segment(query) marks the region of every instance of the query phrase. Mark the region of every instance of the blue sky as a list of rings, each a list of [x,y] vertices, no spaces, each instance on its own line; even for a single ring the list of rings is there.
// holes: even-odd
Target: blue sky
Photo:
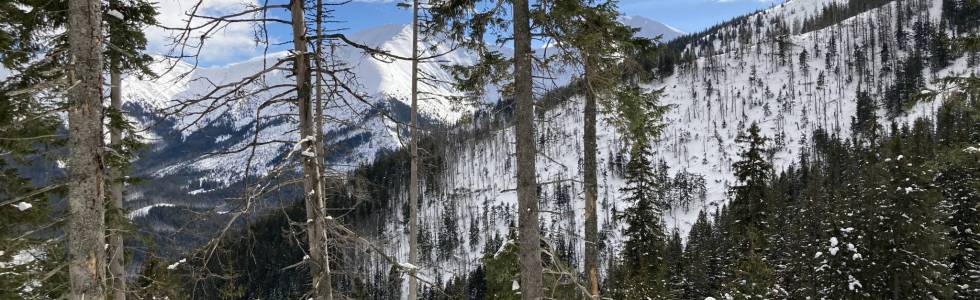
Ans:
[[[758,10],[768,8],[775,4],[781,3],[783,0],[620,0],[620,7],[625,15],[642,16],[661,22],[689,33],[699,31],[711,26],[738,16]]]
[[[695,32],[733,17],[763,9],[782,2],[782,0],[620,0],[619,6],[625,15],[638,15],[662,22],[686,32]],[[354,2],[337,9],[336,16],[347,23],[337,25],[347,27],[355,30],[383,24],[398,23],[409,23],[411,15],[411,10],[395,8],[395,2],[360,0],[363,2]]]
[[[641,16],[656,20],[689,33],[698,31],[734,17],[769,7],[784,0],[620,0],[619,5],[624,15]],[[407,24],[411,20],[411,10],[396,7],[395,3],[402,0],[355,0],[347,4],[335,8],[334,19],[343,22],[330,24],[336,28],[350,32],[387,24]],[[262,49],[255,46],[253,28],[245,23],[236,23],[220,31],[203,50],[200,63],[204,66],[221,65],[244,60],[261,54]],[[181,23],[184,12],[194,0],[156,0],[161,10],[161,15],[157,18],[164,24],[173,26]],[[220,14],[240,10],[243,2],[256,3],[260,0],[206,0],[202,9],[206,13]],[[165,53],[168,48],[168,33],[158,28],[150,28],[146,31],[151,43],[151,51]],[[283,26],[276,26],[270,30],[275,40],[280,41],[288,40],[289,35]],[[272,47],[282,49],[287,46]]]

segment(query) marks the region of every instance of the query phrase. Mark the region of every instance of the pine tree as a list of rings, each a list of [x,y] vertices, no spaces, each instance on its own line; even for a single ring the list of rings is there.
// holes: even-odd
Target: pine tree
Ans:
[[[702,210],[699,214],[698,218],[691,228],[682,260],[684,265],[683,275],[684,279],[684,291],[683,298],[688,299],[703,299],[716,293],[714,282],[708,277],[712,272],[711,260],[712,242],[712,228],[706,212]]]
[[[621,255],[614,268],[617,272],[609,277],[612,284],[608,289],[611,297],[618,299],[637,299],[641,297],[649,297],[657,299],[668,298],[667,281],[667,267],[665,261],[667,239],[661,220],[666,201],[659,192],[667,182],[658,182],[649,159],[651,155],[648,142],[663,128],[659,121],[666,108],[657,104],[659,92],[645,92],[637,86],[619,91],[617,107],[622,118],[620,124],[632,143],[630,147],[630,158],[626,167],[625,185],[621,190],[624,195],[624,201],[631,204],[616,218],[625,222],[627,226],[623,233],[626,238]]]
[[[625,186],[622,190],[626,196],[624,200],[631,204],[619,217],[627,226],[623,233],[627,239],[624,243],[620,261],[622,276],[615,281],[615,286],[610,291],[615,299],[640,299],[644,296],[654,299],[668,299],[666,255],[666,238],[661,220],[663,199],[658,199],[653,192],[660,183],[654,181],[648,157],[650,153],[647,146],[633,145],[631,153],[631,159],[627,165]]]
[[[732,189],[731,194],[734,196],[731,203],[731,213],[736,220],[736,235],[747,237],[753,234],[757,236],[767,230],[768,222],[767,192],[773,168],[766,158],[766,143],[768,139],[761,135],[759,125],[753,122],[746,132],[737,137],[736,142],[744,146],[740,155],[741,159],[732,165],[738,182]],[[759,248],[763,247],[762,240],[753,240],[749,241]]]
[[[768,189],[772,172],[772,167],[765,157],[765,144],[768,139],[761,135],[759,126],[753,122],[747,131],[735,140],[744,146],[740,155],[741,159],[733,164],[735,175],[739,182],[732,188],[733,199],[731,203],[730,213],[734,221],[733,230],[728,233],[737,254],[734,267],[734,278],[727,288],[729,294],[738,299],[761,299],[769,297],[774,283],[772,272],[764,258],[769,225]]]
[[[111,282],[111,298],[115,300],[125,300],[128,290],[126,281],[124,233],[129,222],[124,216],[123,198],[124,186],[128,178],[124,175],[141,144],[134,129],[123,116],[122,107],[122,75],[127,74],[138,76],[155,76],[148,66],[154,59],[145,52],[147,41],[143,31],[146,26],[155,24],[156,9],[151,2],[139,0],[137,1],[108,1],[105,20],[109,46],[105,48],[106,66],[110,75],[110,106],[105,113],[109,120],[110,142],[109,146],[112,150],[106,159],[109,170],[108,179],[108,207],[107,214],[108,238],[109,278]]]
[[[852,119],[852,123],[851,127],[854,134],[873,139],[878,128],[877,113],[877,106],[874,100],[868,92],[863,91],[857,93],[856,108],[856,115]]]
[[[955,299],[975,299],[980,298],[980,267],[980,234],[980,172],[980,153],[970,153],[954,148],[943,156],[942,168],[936,181],[944,196],[945,200],[950,208],[950,214],[945,223],[949,229],[949,237],[951,241],[951,252],[947,262],[950,267],[950,277]]]
[[[939,174],[935,183],[942,192],[949,214],[946,224],[949,229],[949,237],[951,244],[951,252],[947,260],[950,270],[950,279],[953,289],[953,299],[980,299],[980,258],[980,224],[980,193],[980,151],[970,150],[980,148],[980,135],[973,129],[980,125],[980,85],[971,86],[966,84],[962,92],[955,93],[942,105],[937,113],[937,138],[947,151],[940,152],[937,166]]]
[[[667,242],[665,254],[665,263],[667,266],[667,275],[666,279],[667,289],[667,294],[671,298],[678,298],[682,296],[685,283],[684,274],[686,267],[682,258],[684,249],[679,231],[675,228]]]
[[[931,185],[936,175],[934,170],[923,167],[923,158],[911,155],[906,141],[911,131],[906,127],[901,129],[896,125],[892,125],[892,133],[885,146],[881,147],[885,158],[878,164],[866,167],[879,175],[871,181],[872,185],[862,195],[870,205],[864,218],[873,222],[865,232],[875,232],[875,238],[868,242],[867,256],[871,260],[861,283],[871,292],[871,297],[906,298],[947,298],[946,284],[948,269],[942,261],[948,247],[945,235],[947,231],[942,224],[943,218],[939,206],[942,197]]]

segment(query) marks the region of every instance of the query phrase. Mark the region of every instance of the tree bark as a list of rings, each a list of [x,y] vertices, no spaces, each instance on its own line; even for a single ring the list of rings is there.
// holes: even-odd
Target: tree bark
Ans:
[[[522,300],[535,300],[544,298],[539,225],[539,218],[536,177],[536,154],[534,140],[534,111],[532,67],[531,62],[532,51],[528,0],[513,0],[513,24],[515,52],[514,59],[515,82],[515,121],[518,205],[519,211],[519,234],[521,289]]]
[[[325,175],[326,169],[325,151],[323,142],[324,136],[323,130],[324,126],[323,103],[322,86],[323,82],[322,73],[323,72],[322,65],[323,53],[322,49],[323,39],[318,38],[316,42],[315,55],[315,66],[316,70],[315,83],[315,115],[316,126],[315,131],[314,147],[316,156],[317,184],[317,202],[319,214],[321,222],[320,227],[320,234],[323,254],[322,271],[322,282],[327,283],[322,287],[325,289],[326,299],[332,299],[332,295],[331,272],[329,262],[329,246],[328,237],[326,233],[327,225],[323,219],[327,216],[326,193],[327,180]],[[323,17],[324,13],[322,0],[316,0],[316,33],[318,37],[323,35]]]
[[[583,136],[584,152],[583,156],[584,162],[583,170],[585,199],[585,269],[588,282],[589,293],[592,299],[599,299],[598,250],[598,232],[596,206],[597,198],[597,164],[596,160],[597,152],[596,119],[597,110],[596,105],[596,93],[591,83],[595,70],[595,65],[592,56],[585,54],[584,70],[585,76],[584,132]]]
[[[69,77],[72,87],[67,91],[69,128],[68,146],[70,151],[68,166],[68,189],[69,213],[67,227],[70,292],[70,299],[104,299],[105,261],[104,187],[103,140],[102,73],[103,69],[102,50],[102,6],[100,0],[70,0],[68,14],[68,38],[72,64],[69,70]]]
[[[410,167],[409,200],[409,263],[418,267],[418,200],[419,196],[418,167],[418,124],[417,120],[418,108],[417,104],[418,88],[418,20],[419,0],[414,0],[413,5],[412,32],[413,36],[412,55],[411,109],[410,124],[410,154],[411,158]],[[418,286],[415,269],[409,272],[409,291],[408,300],[417,300]]]
[[[123,234],[123,185],[122,181],[123,177],[122,169],[110,169],[109,197],[111,216],[109,239],[109,269],[113,300],[126,300],[125,253]],[[117,111],[121,111],[121,76],[117,65],[114,61],[110,76],[110,100],[112,108]],[[110,144],[114,146],[121,145],[122,135],[120,128],[110,128]]]
[[[315,147],[319,146],[313,119],[311,97],[311,84],[307,40],[306,36],[305,5],[304,0],[292,0],[290,7],[295,60],[293,66],[293,70],[296,82],[296,97],[298,105],[300,142],[303,150],[300,154],[303,170],[303,177],[304,199],[307,212],[307,232],[313,290],[313,298],[319,300],[327,300],[332,299],[331,284],[329,280],[329,261],[325,242],[324,211],[320,175]]]

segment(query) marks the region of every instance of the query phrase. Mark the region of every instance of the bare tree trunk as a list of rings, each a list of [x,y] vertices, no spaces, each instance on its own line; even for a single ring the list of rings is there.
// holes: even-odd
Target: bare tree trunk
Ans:
[[[298,103],[300,142],[304,144],[300,156],[302,161],[303,175],[304,199],[308,217],[307,230],[311,273],[313,288],[313,298],[319,300],[332,299],[332,294],[330,282],[326,280],[329,260],[326,256],[325,237],[320,175],[315,147],[318,147],[312,112],[310,71],[307,44],[304,0],[292,0],[290,8],[295,60],[293,66],[296,83],[296,98]]]
[[[539,225],[538,218],[538,203],[536,177],[536,153],[534,141],[534,111],[532,67],[531,62],[532,54],[528,0],[514,0],[513,5],[515,59],[515,120],[518,205],[519,213],[519,235],[521,286],[522,299],[535,300],[543,298],[543,283]]]
[[[410,153],[411,157],[410,168],[409,199],[409,263],[418,267],[418,204],[419,192],[418,169],[418,124],[417,120],[418,108],[417,104],[418,90],[418,20],[419,0],[413,0],[413,6],[412,33],[413,31],[412,60],[411,105],[410,128]],[[418,286],[415,269],[411,269],[409,275],[409,291],[408,300],[417,300]]]
[[[68,97],[69,141],[70,156],[68,164],[69,213],[67,230],[70,290],[70,299],[104,299],[105,261],[104,187],[103,140],[102,73],[103,69],[102,52],[102,6],[100,0],[70,0],[68,11],[68,34],[72,66],[69,70],[69,79],[72,86],[67,92]]]
[[[585,54],[585,60],[584,68],[585,78],[584,132],[583,136],[584,152],[584,168],[583,172],[585,197],[585,270],[589,285],[589,292],[592,299],[599,299],[598,250],[598,232],[596,207],[597,197],[597,164],[596,160],[597,150],[596,123],[596,93],[591,83],[595,72],[593,58],[589,54]]]
[[[110,169],[109,197],[110,207],[112,217],[109,226],[112,231],[109,234],[109,269],[113,300],[126,300],[125,255],[122,220],[123,216],[123,174],[121,169]],[[110,74],[110,100],[112,108],[117,111],[121,111],[121,75],[117,68],[118,64],[112,61],[113,67]],[[121,130],[117,128],[110,128],[110,142],[112,146],[120,145],[122,138]]]
[[[315,65],[316,71],[315,82],[315,102],[316,124],[314,141],[318,176],[317,177],[317,184],[318,205],[321,217],[326,217],[326,175],[325,177],[326,167],[325,152],[323,140],[324,136],[323,130],[324,126],[323,113],[322,80],[322,63],[323,55],[322,46],[323,40],[320,38],[323,34],[323,5],[322,0],[316,0],[316,34],[318,38],[316,41],[315,56]],[[329,260],[329,247],[328,238],[326,234],[326,224],[321,223],[321,228],[320,232],[322,240],[323,262],[322,269],[322,282],[325,282],[324,288],[327,295],[327,299],[332,299],[332,290]]]

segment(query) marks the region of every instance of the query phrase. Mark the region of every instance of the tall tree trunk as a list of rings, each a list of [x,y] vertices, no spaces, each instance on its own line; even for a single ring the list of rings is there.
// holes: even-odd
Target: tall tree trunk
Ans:
[[[315,100],[315,119],[316,123],[315,134],[315,146],[317,177],[317,191],[318,199],[317,203],[320,211],[320,216],[327,217],[326,204],[326,193],[327,179],[325,175],[326,169],[325,151],[323,139],[325,138],[323,130],[324,126],[323,103],[322,87],[323,81],[322,75],[323,69],[322,63],[323,55],[323,18],[324,12],[322,0],[316,0],[316,33],[317,37],[315,51]],[[326,230],[328,225],[321,222],[321,231],[323,258],[322,282],[325,282],[324,288],[327,295],[327,299],[332,299],[331,272],[329,262],[329,245]]]
[[[585,60],[584,68],[585,76],[584,132],[583,136],[584,152],[584,168],[583,172],[585,197],[585,268],[590,296],[594,299],[599,299],[598,250],[598,232],[596,207],[597,197],[597,165],[596,161],[597,149],[596,124],[596,93],[591,83],[595,72],[595,66],[591,55],[585,54]]]
[[[519,235],[521,286],[522,299],[535,300],[543,298],[543,286],[542,265],[538,216],[538,203],[536,177],[536,153],[534,141],[534,111],[532,67],[531,62],[532,55],[529,10],[528,0],[513,0],[514,37],[515,53],[514,58],[516,111],[515,118],[518,206],[519,210]]]
[[[293,65],[293,69],[296,82],[296,99],[298,104],[300,143],[303,143],[301,157],[303,172],[304,199],[307,212],[307,231],[313,292],[313,298],[319,300],[332,299],[332,294],[330,282],[326,280],[329,260],[326,256],[325,237],[322,198],[320,186],[321,182],[315,147],[318,147],[312,112],[310,71],[307,44],[304,0],[292,0],[290,8],[295,60]]]
[[[105,261],[104,190],[103,140],[102,73],[103,69],[102,52],[102,6],[100,0],[69,0],[68,16],[68,32],[71,60],[69,79],[72,86],[67,92],[68,98],[69,139],[68,144],[70,155],[68,165],[69,213],[67,227],[70,292],[70,299],[104,299]]]
[[[418,124],[417,120],[418,108],[417,104],[418,90],[418,18],[419,0],[413,0],[413,13],[412,26],[413,30],[412,59],[411,105],[410,128],[410,153],[411,157],[410,168],[409,199],[409,263],[418,267],[418,203],[419,193],[418,170]],[[418,285],[417,282],[415,268],[409,272],[409,291],[408,300],[417,300]]]
[[[109,275],[111,280],[112,300],[126,300],[126,282],[124,265],[125,253],[123,234],[123,174],[121,169],[110,169],[109,197],[111,216],[109,239]],[[111,107],[117,111],[121,111],[121,75],[118,69],[118,63],[111,62],[112,66],[110,76],[110,97]],[[120,128],[112,127],[110,131],[110,145],[116,146],[121,144],[122,136]]]

